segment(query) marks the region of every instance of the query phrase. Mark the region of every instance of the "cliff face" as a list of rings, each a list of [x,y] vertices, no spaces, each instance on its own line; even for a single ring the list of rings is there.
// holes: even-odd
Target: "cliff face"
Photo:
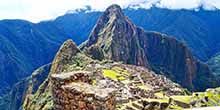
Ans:
[[[81,49],[92,56],[92,57],[100,60],[105,59],[110,59],[116,61],[122,61],[122,63],[139,65],[151,68],[159,73],[163,73],[175,81],[179,83],[183,86],[188,88],[192,90],[203,90],[206,88],[216,86],[213,82],[216,83],[216,79],[212,76],[208,67],[200,62],[195,58],[193,56],[189,49],[182,43],[173,38],[171,38],[163,34],[152,32],[145,31],[140,28],[135,26],[122,12],[120,7],[116,5],[113,5],[109,7],[99,19],[91,34],[89,38],[85,43],[81,45]],[[203,82],[198,85],[197,86],[198,82]],[[205,81],[209,81],[208,85]],[[202,77],[202,80],[197,77]],[[202,85],[200,89],[199,85]],[[207,76],[207,78],[203,77]]]

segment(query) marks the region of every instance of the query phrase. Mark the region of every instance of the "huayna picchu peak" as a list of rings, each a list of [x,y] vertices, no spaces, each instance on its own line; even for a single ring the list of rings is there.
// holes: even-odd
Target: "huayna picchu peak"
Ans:
[[[86,51],[85,52],[88,54],[92,55],[93,58],[102,60],[103,59],[108,58],[106,59],[111,59],[115,61],[123,61],[124,63],[140,65],[148,67],[149,65],[147,60],[147,56],[145,55],[144,50],[140,45],[140,42],[137,34],[138,34],[136,29],[137,29],[135,25],[131,23],[131,21],[125,16],[124,15],[121,9],[118,5],[113,5],[108,8],[100,18],[97,23],[90,35],[89,40],[81,45],[81,49]]]
[[[72,39],[66,38],[58,41],[64,41],[57,52],[52,62],[41,67],[35,70],[30,77],[24,79],[12,88],[12,92],[1,99],[0,101],[4,99],[5,103],[9,103],[9,110],[94,110],[177,110],[188,109],[194,107],[203,107],[215,105],[219,105],[220,99],[219,93],[220,93],[220,80],[212,72],[207,65],[196,58],[186,44],[166,34],[154,31],[149,31],[137,26],[124,14],[124,10],[118,5],[114,4],[107,8],[98,19],[90,33],[87,40],[78,46]],[[56,31],[50,33],[62,33],[57,31],[66,27],[59,26]],[[209,62],[214,65],[212,69],[214,69],[216,58]],[[40,27],[47,25],[42,22]],[[62,22],[58,18],[58,24]],[[50,30],[50,25],[46,28]],[[54,27],[56,25],[51,22]],[[73,26],[71,24],[68,28]],[[66,31],[73,31],[69,29]],[[7,100],[14,100],[10,102]],[[16,106],[10,106],[16,104]]]
[[[127,64],[132,64],[144,66],[152,69],[158,73],[164,74],[176,82],[180,83],[184,87],[186,87],[191,90],[203,90],[206,88],[217,86],[217,80],[211,73],[207,65],[202,63],[195,58],[192,54],[190,50],[182,43],[177,40],[166,35],[161,33],[155,32],[144,31],[143,29],[136,26],[123,14],[120,7],[116,5],[113,5],[108,8],[98,20],[98,21],[90,35],[88,40],[79,47],[83,50],[93,58],[101,60],[104,59],[110,59],[116,61],[121,61]]]

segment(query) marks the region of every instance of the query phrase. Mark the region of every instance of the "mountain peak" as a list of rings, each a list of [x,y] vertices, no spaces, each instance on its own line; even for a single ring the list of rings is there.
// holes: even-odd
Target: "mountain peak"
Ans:
[[[104,59],[110,59],[116,61],[121,61],[125,63],[132,64],[134,64],[148,67],[148,62],[146,59],[146,55],[144,55],[144,51],[143,50],[140,46],[137,34],[136,26],[125,16],[124,15],[122,9],[117,5],[110,5],[112,6],[108,7],[101,17],[99,19],[96,25],[91,33],[89,37],[89,40],[80,47],[82,47],[81,49],[85,50],[88,54],[92,55],[93,58],[101,60]]]
[[[116,4],[114,4],[110,6],[105,10],[104,15],[109,15],[110,16],[115,15],[116,17],[120,17],[124,16],[124,15],[120,6]]]
[[[69,62],[69,60],[79,52],[80,52],[80,51],[75,43],[70,39],[68,40],[66,40],[60,48],[55,57],[52,64],[51,70],[51,74],[56,74],[61,72],[62,70],[62,65],[63,65]]]
[[[87,41],[86,46],[90,46],[96,42],[98,41],[98,40],[98,36],[97,35],[102,33],[103,35],[106,32],[113,32],[113,30],[118,31],[114,29],[116,29],[117,28],[115,27],[120,28],[122,29],[127,27],[123,27],[127,24],[129,25],[133,23],[127,23],[130,22],[124,14],[120,6],[115,4],[110,6],[104,11],[104,12],[102,16],[98,19],[97,23],[90,34],[88,42]],[[103,37],[99,37],[100,38],[106,37],[103,39],[101,40],[106,40],[107,38],[112,39],[109,37],[113,37],[111,36],[101,36]],[[117,30],[119,31],[121,31],[121,30]],[[108,29],[106,30],[103,29]],[[132,27],[131,29],[133,29]],[[132,26],[133,28],[133,25]]]
[[[109,6],[106,10],[116,9],[121,10],[121,7],[117,4],[113,4]]]

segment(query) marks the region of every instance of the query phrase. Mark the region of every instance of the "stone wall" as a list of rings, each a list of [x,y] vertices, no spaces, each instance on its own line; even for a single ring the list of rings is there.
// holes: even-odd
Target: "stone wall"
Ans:
[[[115,110],[115,104],[116,106],[115,100],[114,89],[110,88],[101,88],[92,85],[92,81],[89,76],[90,73],[83,71],[79,71],[77,72],[65,73],[53,75],[51,75],[52,85],[52,90],[54,105],[54,109],[57,110]]]

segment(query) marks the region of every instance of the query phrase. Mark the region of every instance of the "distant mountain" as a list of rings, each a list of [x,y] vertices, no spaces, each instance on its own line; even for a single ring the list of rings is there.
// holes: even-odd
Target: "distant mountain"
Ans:
[[[209,69],[208,66],[200,62],[193,56],[191,52],[184,44],[180,42],[175,39],[161,33],[145,31],[132,23],[123,13],[120,7],[116,5],[112,5],[114,6],[109,7],[98,20],[90,35],[88,40],[79,47],[83,50],[93,58],[101,60],[106,59],[117,61],[121,61],[126,64],[131,64],[144,66],[152,69],[158,73],[162,72],[163,73],[174,81],[178,82],[181,85],[191,90],[195,90],[199,91],[204,90],[208,88],[217,86],[217,81]]]
[[[59,47],[60,44],[69,38],[73,39],[78,45],[87,39],[91,30],[102,13],[103,12],[88,12],[82,11],[75,13],[69,13],[59,17],[52,21],[44,21],[36,24],[21,20],[4,20],[0,21],[0,64],[4,66],[0,66],[0,96],[8,92],[14,83],[23,78],[29,75],[33,70],[42,65],[51,62],[55,53]],[[136,9],[138,10],[131,9],[127,9],[123,10],[126,15],[137,25],[142,27],[146,30],[157,31],[162,32],[175,37],[187,44],[190,48],[195,56],[201,60],[206,61],[220,50],[220,30],[219,32],[220,24],[220,11],[218,10],[212,11],[208,11],[201,9],[199,11],[185,10],[173,10],[157,8],[154,8],[148,9]]]
[[[80,44],[86,40],[87,40],[90,32],[96,23],[96,22],[99,17],[101,13],[102,12],[95,12],[87,13],[84,11],[76,13],[70,13],[66,14],[57,18],[53,21],[52,21],[55,26],[63,32],[67,34],[69,37],[73,39],[75,43],[79,45]],[[45,24],[46,25],[48,25],[46,21]]]

